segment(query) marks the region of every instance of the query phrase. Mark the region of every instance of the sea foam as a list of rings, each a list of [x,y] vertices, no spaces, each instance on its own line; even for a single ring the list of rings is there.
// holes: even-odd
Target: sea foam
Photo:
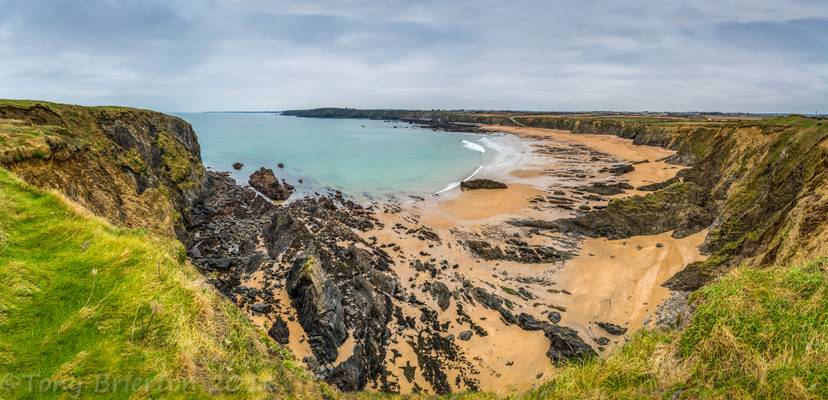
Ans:
[[[486,153],[486,149],[482,146],[476,143],[463,139],[462,142],[464,147],[470,150],[482,153]]]

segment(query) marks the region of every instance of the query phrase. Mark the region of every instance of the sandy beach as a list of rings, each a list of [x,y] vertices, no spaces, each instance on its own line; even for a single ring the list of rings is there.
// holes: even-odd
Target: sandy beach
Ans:
[[[554,194],[568,196],[577,192],[580,184],[608,179],[622,180],[635,187],[672,178],[680,168],[660,161],[673,153],[663,148],[633,145],[632,141],[608,135],[574,134],[562,131],[488,125],[489,130],[517,135],[532,143],[535,149],[533,156],[510,171],[501,171],[497,178],[508,185],[507,189],[462,191],[458,189],[424,201],[406,205],[393,212],[379,213],[384,228],[363,233],[394,248],[394,271],[412,290],[426,286],[434,279],[410,266],[418,254],[451,266],[452,277],[443,281],[451,291],[468,282],[496,291],[514,304],[514,314],[524,312],[542,320],[554,309],[560,316],[560,324],[574,329],[601,354],[607,354],[641,326],[643,322],[670,293],[659,285],[688,263],[703,259],[698,250],[706,232],[700,232],[680,240],[670,237],[670,232],[621,240],[589,239],[575,244],[553,237],[523,232],[505,222],[512,218],[531,217],[549,220],[576,215],[573,210],[538,203],[533,199]],[[544,352],[548,342],[541,331],[529,331],[504,323],[497,312],[478,305],[462,309],[489,334],[457,342],[464,358],[473,364],[480,390],[503,393],[533,387],[554,373],[555,367]],[[463,247],[463,241],[472,237],[495,241],[512,235],[534,246],[569,246],[575,256],[566,262],[526,263],[503,260],[483,260]],[[388,371],[400,371],[397,381],[402,393],[429,389],[416,367],[412,380],[404,377],[402,371],[418,364],[416,354],[409,346],[417,337],[402,333],[394,346],[396,356],[387,360]],[[449,324],[449,334],[456,336],[467,328],[453,322],[458,319],[456,307],[452,306],[439,313],[439,320]],[[618,177],[600,173],[600,166],[619,162],[635,163],[635,170]],[[417,227],[428,227],[441,238],[439,243],[420,240],[406,232]],[[629,328],[625,336],[613,336],[594,325],[601,320]],[[531,300],[512,295],[519,287],[531,294]],[[418,298],[436,308],[435,300],[427,294]],[[609,344],[598,345],[595,340],[601,337],[609,338]],[[586,201],[589,206],[599,206],[607,201]],[[629,190],[617,197],[639,194],[637,190]],[[572,176],[561,172],[569,170],[583,172]],[[419,317],[420,310],[410,309],[410,313]],[[602,162],[584,163],[585,158]]]

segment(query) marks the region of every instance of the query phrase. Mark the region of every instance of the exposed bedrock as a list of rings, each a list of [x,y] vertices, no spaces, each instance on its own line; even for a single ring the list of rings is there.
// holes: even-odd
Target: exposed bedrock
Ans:
[[[620,199],[612,199],[606,208],[591,211],[575,217],[550,221],[525,219],[510,221],[513,225],[538,228],[591,237],[606,237],[610,239],[619,239],[639,235],[649,235],[674,230],[673,237],[678,238],[686,237],[711,225],[715,217],[715,207],[701,186],[690,182],[680,182],[650,194]]]
[[[337,357],[337,349],[345,340],[348,334],[345,327],[341,292],[331,282],[315,257],[311,256],[301,256],[296,258],[287,276],[287,289],[299,317],[300,322],[306,333],[314,354],[319,362],[328,363],[335,361]]]
[[[462,190],[492,189],[506,189],[507,185],[506,184],[489,179],[472,179],[465,181],[461,182],[460,186]]]
[[[528,243],[515,239],[508,239],[504,244],[503,248],[499,245],[483,240],[467,240],[463,243],[465,247],[475,255],[485,260],[504,260],[525,263],[548,263],[557,262],[571,258],[574,254],[560,250],[550,246],[529,245]]]
[[[517,325],[523,329],[531,331],[541,330],[550,341],[550,346],[546,354],[557,366],[569,361],[581,361],[596,356],[595,350],[582,340],[576,331],[570,328],[537,319],[528,313],[521,313],[516,317],[511,310],[514,306],[510,301],[487,291],[483,288],[467,286],[465,290],[470,290],[474,299],[485,307],[499,312],[504,323]]]
[[[320,366],[316,372],[329,382],[344,390],[361,390],[368,382],[382,377],[387,344],[390,333],[387,327],[392,315],[391,296],[400,294],[401,290],[396,276],[390,272],[388,255],[380,249],[373,248],[354,233],[353,229],[366,228],[373,223],[361,212],[361,207],[349,203],[349,211],[345,212],[331,199],[304,199],[277,210],[264,230],[265,246],[272,259],[294,260],[286,279],[288,292],[301,323],[309,337],[309,343]],[[353,352],[345,361],[337,365],[332,364],[340,356],[338,349],[350,333],[355,341]]]
[[[276,341],[287,344],[289,331],[282,319],[287,306],[293,309],[306,335],[314,357],[309,364],[315,374],[343,390],[360,390],[373,381],[384,389],[384,363],[389,335],[388,326],[392,313],[391,295],[402,297],[399,282],[389,268],[389,257],[385,252],[362,240],[354,231],[369,229],[375,222],[371,212],[348,200],[325,198],[300,199],[286,206],[272,204],[248,188],[238,187],[227,174],[208,173],[208,193],[203,203],[194,208],[195,219],[189,229],[191,238],[187,243],[188,252],[196,266],[215,275],[210,281],[240,307],[254,314],[266,316],[273,322],[267,333]],[[340,358],[340,346],[351,338],[354,342],[353,353]],[[289,304],[281,304],[275,294],[282,290],[288,291]],[[255,272],[264,277],[255,286],[245,281]]]

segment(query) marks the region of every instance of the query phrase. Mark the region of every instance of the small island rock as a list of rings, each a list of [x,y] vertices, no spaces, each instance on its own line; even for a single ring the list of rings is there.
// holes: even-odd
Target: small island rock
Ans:
[[[262,167],[251,175],[248,183],[255,189],[267,197],[274,200],[285,200],[291,195],[291,190],[280,183],[272,170]]]

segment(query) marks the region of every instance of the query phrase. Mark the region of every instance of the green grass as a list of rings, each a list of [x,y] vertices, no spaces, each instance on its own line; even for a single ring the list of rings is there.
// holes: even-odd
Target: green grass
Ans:
[[[317,398],[324,387],[311,381],[287,352],[270,341],[261,330],[253,327],[235,306],[215,292],[187,262],[180,243],[144,232],[114,227],[63,200],[62,196],[35,190],[0,168],[0,388],[0,398],[194,398],[213,396],[228,398],[302,397]]]
[[[617,353],[605,360],[596,360],[583,365],[566,367],[544,386],[519,397],[530,399],[560,398],[564,399],[705,398],[731,399],[828,398],[828,300],[826,274],[828,259],[822,258],[804,265],[760,269],[741,267],[696,293],[697,309],[687,327],[682,330],[640,332]]]

